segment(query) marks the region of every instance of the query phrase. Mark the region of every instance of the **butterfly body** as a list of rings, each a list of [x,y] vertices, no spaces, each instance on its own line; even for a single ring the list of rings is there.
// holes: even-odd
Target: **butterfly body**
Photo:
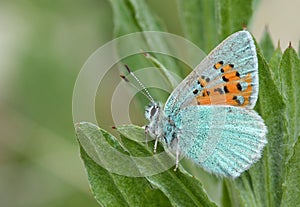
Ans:
[[[267,142],[266,137],[267,129],[262,119],[253,109],[257,99],[258,93],[258,67],[256,51],[253,39],[249,32],[245,31],[240,31],[230,36],[219,45],[177,86],[168,99],[164,107],[159,103],[153,102],[147,109],[145,115],[150,122],[147,130],[158,139],[163,138],[170,147],[176,151],[178,163],[178,155],[182,154],[196,162],[208,171],[222,176],[237,177],[261,157],[261,151]]]

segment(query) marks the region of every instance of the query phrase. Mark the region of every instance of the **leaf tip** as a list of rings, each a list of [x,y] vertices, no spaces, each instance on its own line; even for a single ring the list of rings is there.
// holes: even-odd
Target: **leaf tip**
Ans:
[[[277,49],[278,48],[282,47],[280,45],[280,39],[278,39],[277,45]]]
[[[269,33],[269,25],[267,23],[265,26],[265,31],[268,31]]]

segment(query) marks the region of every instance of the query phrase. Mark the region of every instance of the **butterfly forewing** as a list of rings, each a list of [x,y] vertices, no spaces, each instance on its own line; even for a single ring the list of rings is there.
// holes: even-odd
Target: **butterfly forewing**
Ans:
[[[256,102],[258,93],[258,68],[256,50],[251,34],[247,31],[240,31],[230,36],[214,49],[178,86],[170,96],[165,106],[166,113],[177,113],[179,109],[192,105],[229,105],[249,108],[253,108]]]

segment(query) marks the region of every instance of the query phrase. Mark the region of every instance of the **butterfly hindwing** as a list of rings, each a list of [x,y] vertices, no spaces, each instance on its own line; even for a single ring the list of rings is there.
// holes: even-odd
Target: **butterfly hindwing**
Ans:
[[[178,135],[179,141],[180,153],[182,153],[195,162],[199,164],[208,171],[220,175],[225,176],[236,177],[246,170],[261,157],[261,152],[264,146],[267,142],[265,135],[267,130],[262,119],[255,111],[241,108],[240,107],[222,106],[190,106],[183,109],[179,114],[181,122],[180,125],[180,134]]]

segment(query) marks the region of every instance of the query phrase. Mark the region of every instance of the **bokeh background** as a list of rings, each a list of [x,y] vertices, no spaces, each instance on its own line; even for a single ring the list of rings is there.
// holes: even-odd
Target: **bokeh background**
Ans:
[[[109,1],[105,0],[62,0],[58,1],[48,0],[0,0],[0,7],[0,206],[10,207],[63,206],[97,206],[96,202],[91,195],[76,141],[72,121],[72,93],[77,74],[89,56],[99,47],[113,38],[113,16]],[[257,7],[249,29],[259,41],[267,25],[275,46],[279,39],[284,50],[290,40],[296,49],[300,38],[299,10],[300,0],[262,0],[257,2]],[[169,32],[181,35],[183,34],[179,24],[176,0],[148,0],[149,7],[164,21]],[[103,128],[109,127],[111,123],[105,120],[105,116],[102,116]],[[107,80],[107,88],[111,87]]]

